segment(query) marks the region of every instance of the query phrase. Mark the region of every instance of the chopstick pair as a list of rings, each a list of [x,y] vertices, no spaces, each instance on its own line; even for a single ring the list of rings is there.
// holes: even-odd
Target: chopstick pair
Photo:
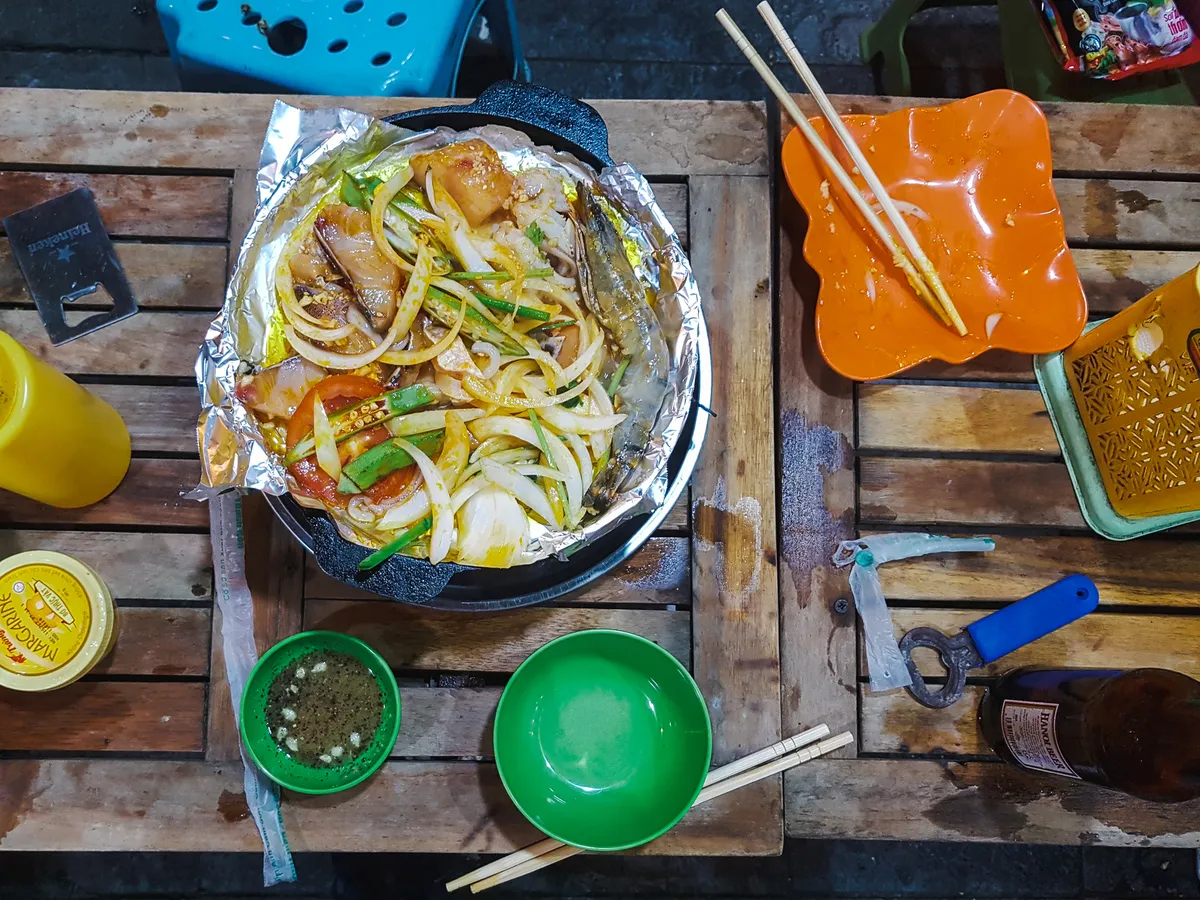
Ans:
[[[903,246],[899,244],[828,147],[822,140],[786,89],[723,7],[715,16],[791,117],[832,175],[891,253],[896,264],[905,274],[913,289],[941,321],[960,335],[966,335],[966,328],[935,269],[874,171],[768,2],[764,0],[756,7],[820,108],[821,112],[863,176]]]
[[[730,792],[781,772],[852,743],[854,738],[848,731],[827,739],[829,728],[822,724],[721,767],[710,772],[692,808]],[[583,852],[580,848],[564,844],[552,838],[547,838],[512,853],[446,884],[447,891],[452,892],[468,885],[474,894],[521,877]]]

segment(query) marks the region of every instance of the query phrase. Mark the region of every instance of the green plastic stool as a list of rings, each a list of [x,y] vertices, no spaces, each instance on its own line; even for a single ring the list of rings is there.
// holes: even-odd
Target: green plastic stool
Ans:
[[[1001,35],[1007,82],[1010,88],[1042,101],[1109,102],[1173,105],[1195,105],[1196,97],[1178,69],[1156,72],[1112,82],[1097,80],[1062,70],[1046,40],[1035,10],[1029,0],[999,0],[996,4],[982,0],[895,0],[877,23],[867,27],[859,38],[862,61],[870,66],[878,56],[882,58],[882,84],[885,94],[903,96],[912,95],[911,75],[903,44],[905,33],[913,16],[927,8],[998,5]]]

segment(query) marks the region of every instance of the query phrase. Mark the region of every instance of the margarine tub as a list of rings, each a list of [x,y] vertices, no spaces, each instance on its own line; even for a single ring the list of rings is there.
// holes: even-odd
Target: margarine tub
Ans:
[[[109,589],[92,569],[68,555],[49,551],[28,551],[0,561],[0,686],[22,691],[45,691],[63,687],[82,677],[111,650],[116,634],[116,614]]]

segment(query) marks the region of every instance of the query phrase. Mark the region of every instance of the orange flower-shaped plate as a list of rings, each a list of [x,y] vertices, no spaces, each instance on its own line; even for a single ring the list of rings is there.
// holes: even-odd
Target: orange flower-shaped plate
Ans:
[[[810,219],[803,254],[821,279],[816,320],[818,342],[824,358],[838,372],[857,381],[884,378],[932,358],[960,364],[993,347],[1032,354],[1060,351],[1078,338],[1086,321],[1086,301],[1066,240],[1060,209],[1052,186],[1049,132],[1041,108],[1022,94],[999,89],[938,107],[905,109],[882,116],[848,116],[843,119],[933,264],[968,329],[963,337],[946,326],[919,300],[890,255],[796,128],[786,137],[781,155],[788,184]],[[813,119],[814,126],[870,200],[874,199],[842,146],[823,120]]]

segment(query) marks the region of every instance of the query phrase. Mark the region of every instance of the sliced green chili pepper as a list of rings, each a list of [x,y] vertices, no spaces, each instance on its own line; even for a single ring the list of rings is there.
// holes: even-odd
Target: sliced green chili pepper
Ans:
[[[405,414],[434,401],[435,396],[426,385],[416,384],[360,402],[329,416],[335,439],[339,443],[366,429],[382,423],[396,416]],[[311,433],[295,445],[285,458],[285,465],[291,465],[315,452],[315,440]]]
[[[514,276],[507,272],[490,271],[486,272],[474,271],[454,272],[444,276],[450,279],[458,281],[505,281],[512,280]],[[551,268],[529,269],[525,273],[526,278],[550,277],[553,273]]]
[[[419,208],[428,212],[430,210],[423,191],[410,185],[405,187],[400,190],[395,199],[407,205]]]
[[[432,517],[428,516],[415,524],[397,538],[361,561],[358,566],[359,571],[368,571],[376,567],[412,543],[432,528]]]
[[[607,392],[610,398],[615,397],[624,374],[627,369],[630,362],[630,358],[626,356],[621,362],[616,370],[611,377],[607,386]]]
[[[515,305],[510,302],[494,298],[479,292],[472,292],[484,305],[491,309],[510,314],[514,313],[522,317],[542,321],[548,321],[551,313],[521,305]]]
[[[549,467],[557,470],[557,466],[550,452],[548,440],[535,410],[531,408],[529,411],[530,420],[532,424],[540,446],[548,462]]]
[[[340,190],[340,194],[341,198],[346,204],[359,209],[366,210],[370,207],[363,192],[355,181],[350,175],[343,173],[343,177]]]
[[[462,329],[470,337],[490,343],[500,348],[505,355],[523,357],[529,355],[522,346],[490,322],[475,308],[468,306]],[[448,327],[454,327],[462,301],[430,286],[423,301],[425,310],[432,316]]]
[[[533,334],[536,332],[544,332],[568,326],[576,323],[578,320],[569,318],[566,319],[551,321],[545,324],[537,326],[530,330],[529,334]]]
[[[399,439],[392,438],[373,447],[343,467],[337,490],[341,493],[354,494],[365,490],[387,475],[413,464],[414,460],[405,448],[399,445]],[[440,443],[444,435],[444,429],[406,436],[404,440],[429,453]]]
[[[561,404],[565,408],[573,408],[582,402],[582,394],[568,399]],[[578,385],[579,380],[575,379],[570,382],[570,384],[559,387],[556,392],[556,395],[565,393]]]

